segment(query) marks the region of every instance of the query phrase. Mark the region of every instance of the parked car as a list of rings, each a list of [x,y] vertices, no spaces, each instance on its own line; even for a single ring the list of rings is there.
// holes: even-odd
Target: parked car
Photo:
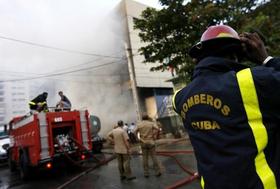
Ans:
[[[7,161],[8,157],[7,152],[8,149],[10,144],[10,140],[8,135],[4,135],[0,136],[0,162]]]

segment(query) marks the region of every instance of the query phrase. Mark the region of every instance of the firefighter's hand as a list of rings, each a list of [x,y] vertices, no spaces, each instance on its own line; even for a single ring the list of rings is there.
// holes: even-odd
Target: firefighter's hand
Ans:
[[[264,60],[268,57],[268,54],[266,50],[265,46],[263,42],[257,33],[244,33],[240,34],[240,39],[242,43],[243,49],[246,55],[249,60],[258,64],[262,64]]]

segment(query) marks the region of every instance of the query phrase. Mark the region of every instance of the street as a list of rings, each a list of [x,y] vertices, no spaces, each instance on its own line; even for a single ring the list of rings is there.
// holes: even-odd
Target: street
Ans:
[[[63,165],[59,168],[49,171],[43,171],[35,172],[32,178],[27,181],[22,181],[19,176],[19,172],[11,173],[10,172],[7,165],[0,168],[0,188],[3,189],[9,188],[18,189],[40,188],[41,189],[66,188],[73,189],[102,188],[109,189],[127,189],[131,188],[138,189],[152,189],[159,188],[157,189],[167,188],[177,183],[183,179],[190,178],[195,171],[196,173],[196,162],[192,152],[192,148],[188,140],[183,139],[179,140],[163,140],[158,141],[158,157],[161,163],[161,167],[163,172],[162,176],[158,177],[154,176],[152,170],[149,178],[144,178],[143,173],[141,156],[136,154],[137,150],[139,152],[139,146],[134,146],[135,155],[131,155],[131,168],[133,173],[136,177],[136,179],[131,181],[120,181],[117,165],[117,160],[115,159],[102,166],[87,172],[87,168],[75,168]],[[199,180],[197,179],[178,188],[195,189],[199,189]],[[103,150],[105,152],[96,156],[99,159],[111,157],[112,149],[108,148]],[[97,165],[93,162],[89,162],[83,166],[87,167]],[[184,169],[184,170],[179,166],[178,161]]]

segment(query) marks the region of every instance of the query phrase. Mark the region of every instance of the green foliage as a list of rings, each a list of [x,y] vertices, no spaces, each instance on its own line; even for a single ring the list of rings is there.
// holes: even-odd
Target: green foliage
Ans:
[[[140,54],[145,56],[145,63],[153,63],[158,62],[163,63],[159,66],[155,66],[150,70],[154,71],[161,70],[166,70],[170,67],[174,68],[179,77],[183,78],[182,81],[189,81],[194,66],[193,61],[188,55],[188,51],[194,44],[198,42],[203,32],[209,25],[222,24],[220,23],[228,24],[234,28],[239,32],[246,31],[257,31],[265,36],[267,44],[272,55],[279,53],[279,45],[280,37],[279,33],[280,29],[279,12],[276,8],[280,7],[278,0],[274,0],[267,2],[261,2],[258,0],[193,0],[187,3],[183,0],[159,0],[164,7],[163,9],[159,10],[148,8],[142,12],[141,18],[134,18],[134,27],[140,31],[139,35],[142,41],[147,43],[147,45],[139,49]]]
[[[250,21],[245,25],[244,30],[250,30],[259,32],[263,37],[267,46],[269,54],[275,56],[279,56],[280,52],[280,45],[279,47],[280,39],[280,11],[279,13],[280,1],[278,0],[271,0],[271,1],[267,3],[262,6],[260,6],[254,11],[250,17]]]

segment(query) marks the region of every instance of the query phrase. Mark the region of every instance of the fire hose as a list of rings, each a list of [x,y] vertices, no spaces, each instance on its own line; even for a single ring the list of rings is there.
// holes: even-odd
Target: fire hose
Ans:
[[[192,175],[190,176],[180,180],[171,185],[166,187],[165,189],[175,189],[182,186],[190,183],[194,181],[195,180],[200,178],[199,174],[196,172],[191,171],[187,168],[177,159],[175,155],[180,154],[191,154],[194,152],[191,150],[182,150],[168,151],[164,150],[166,151],[160,150],[162,151],[157,151],[157,153],[158,155],[165,156],[173,158],[181,169],[188,174]],[[162,145],[167,145],[176,143],[181,141],[186,140],[185,138],[170,142],[172,143],[168,143],[170,144],[164,144]]]
[[[192,182],[200,177],[198,174],[194,174],[196,175],[192,175],[191,177],[187,177],[181,180],[180,180],[173,184],[165,188],[166,189],[175,189],[179,187],[183,186]]]
[[[165,156],[173,158],[180,168],[185,172],[190,175],[192,176],[188,177],[187,177],[183,179],[178,181],[171,185],[166,187],[165,189],[175,189],[181,186],[188,184],[192,182],[200,177],[197,172],[194,172],[185,167],[176,157],[175,155],[178,154],[178,151],[172,151],[168,151],[160,152],[162,151],[157,151],[156,154],[161,156]],[[187,152],[187,154],[189,154],[193,151],[179,151],[182,154],[186,154],[183,152]],[[142,155],[142,153],[137,153],[137,155]]]
[[[200,177],[197,173],[192,171],[187,168],[177,159],[175,155],[180,154],[191,154],[194,152],[190,150],[178,150],[172,151],[162,150],[160,151],[156,151],[157,155],[163,156],[170,157],[175,160],[175,161],[182,170],[191,176],[178,181],[171,185],[166,187],[165,189],[175,189],[181,186],[188,184],[192,182]],[[106,164],[116,158],[115,154],[113,153],[108,153],[107,151],[107,154],[113,154],[112,156],[107,159],[100,160],[97,158],[85,147],[76,140],[72,138],[71,137],[72,140],[90,154],[94,159],[98,160],[98,164],[94,166],[89,166],[87,167],[88,169],[77,175],[73,177],[69,180],[63,184],[56,188],[57,189],[62,189],[64,188],[81,177],[87,174],[93,170],[105,164]],[[77,164],[82,167],[84,168],[87,166],[82,166],[72,159],[68,154],[68,153],[63,150],[62,146],[58,145],[63,151],[65,155],[69,160],[75,164]],[[179,140],[173,141],[170,143],[165,144],[161,144],[160,146],[165,145],[167,145],[175,143],[182,141],[182,139],[181,139]],[[133,155],[142,155],[142,153],[136,152],[134,152]],[[183,139],[183,140],[187,140],[185,139]]]
[[[158,155],[165,156],[173,158],[180,168],[185,172],[190,175],[192,176],[188,177],[187,177],[183,179],[178,181],[175,183],[171,185],[166,187],[165,189],[175,189],[179,187],[190,183],[195,180],[199,178],[199,176],[197,172],[194,172],[185,167],[176,157],[175,155],[178,154],[177,152],[173,153],[173,151],[165,151],[164,153],[158,152],[157,153]],[[189,155],[190,153],[190,151],[186,151],[188,152]]]
[[[79,167],[86,168],[90,168],[92,167],[87,167],[82,165],[77,161],[73,160],[73,158],[69,156],[68,152],[64,150],[63,146],[60,144],[59,143],[56,138],[56,141],[58,145],[59,149],[60,149],[67,159],[75,165]],[[80,145],[78,141],[70,137],[71,141],[72,140],[81,147],[89,154],[99,163],[102,161],[100,160],[94,156],[94,155],[89,152],[89,150],[82,145],[81,144]]]
[[[58,187],[55,189],[62,189],[64,188],[73,182],[77,180],[81,177],[87,174],[97,168],[105,164],[106,164],[111,161],[115,159],[116,157],[117,156],[113,155],[112,156],[106,159],[105,159],[96,165],[91,167],[79,174],[73,177],[69,180]]]
[[[158,150],[157,149],[156,154],[161,156],[170,157],[175,160],[175,161],[180,168],[190,176],[178,181],[171,185],[166,187],[165,189],[175,189],[184,185],[188,184],[192,182],[200,177],[197,172],[192,171],[188,168],[183,165],[176,157],[176,155],[181,154],[193,154],[193,151],[191,150],[169,150],[171,151],[165,150]],[[157,145],[158,146],[163,146],[172,144],[176,143],[187,140],[185,139],[180,139],[171,142]],[[132,152],[132,155],[142,155],[142,153],[133,151],[135,152]],[[112,153],[104,152],[108,154],[114,154]]]
[[[76,161],[72,159],[69,155],[57,141],[57,143],[60,149],[64,154],[66,158],[72,162],[74,164],[78,166],[83,168],[87,168],[86,170],[79,174],[73,177],[69,180],[56,188],[57,189],[62,189],[64,188],[73,182],[77,180],[81,177],[87,174],[93,170],[115,159],[116,157],[117,156],[113,155],[111,157],[104,159],[100,160],[93,155],[90,151],[76,140],[77,139],[71,138],[74,142],[84,149],[93,159],[97,160],[98,163],[96,165],[92,166],[86,166],[82,165]]]
[[[98,162],[101,162],[103,160],[100,160],[96,157],[83,145],[79,143],[80,142],[75,139],[71,137],[69,138],[74,141],[77,145],[84,149],[90,156]]]

